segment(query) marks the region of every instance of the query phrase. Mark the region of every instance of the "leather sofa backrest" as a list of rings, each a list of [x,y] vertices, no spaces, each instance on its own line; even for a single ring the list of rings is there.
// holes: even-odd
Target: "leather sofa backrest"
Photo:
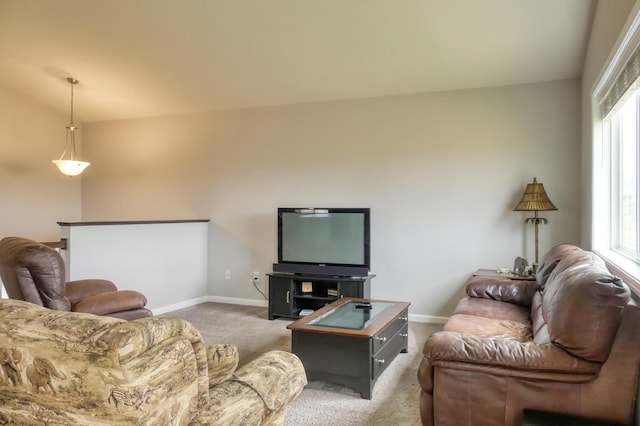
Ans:
[[[565,271],[566,269],[574,267],[576,264],[581,263],[585,266],[590,266],[599,268],[605,272],[609,272],[604,261],[598,256],[595,253],[587,251],[577,247],[573,246],[576,249],[565,251],[562,255],[554,268],[549,274],[547,279],[547,283],[556,279],[556,276]],[[544,292],[545,287],[541,287],[541,291]]]
[[[549,277],[560,261],[567,253],[575,251],[582,251],[582,249],[574,245],[568,244],[560,244],[551,248],[543,257],[537,269],[536,279],[541,290],[543,290]]]
[[[70,303],[65,294],[65,265],[59,253],[48,246],[27,239],[16,237],[8,237],[0,240],[0,276],[8,295],[12,299],[22,300],[52,309],[66,311],[70,311]]]
[[[607,358],[621,319],[624,308],[630,298],[630,290],[619,278],[610,274],[601,258],[590,252],[573,250],[566,253],[549,276],[542,294],[542,315],[546,324],[550,340],[574,355],[589,361],[604,362]]]

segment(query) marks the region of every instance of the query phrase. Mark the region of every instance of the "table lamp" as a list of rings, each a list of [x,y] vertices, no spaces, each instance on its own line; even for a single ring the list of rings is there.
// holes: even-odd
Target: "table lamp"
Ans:
[[[532,183],[527,184],[526,188],[520,201],[514,209],[514,211],[533,211],[535,216],[525,219],[525,223],[533,223],[535,227],[535,262],[533,266],[533,271],[535,275],[538,264],[538,225],[541,223],[548,224],[548,219],[537,216],[539,211],[545,211],[558,210],[549,199],[542,184],[537,182],[537,180],[534,176]]]

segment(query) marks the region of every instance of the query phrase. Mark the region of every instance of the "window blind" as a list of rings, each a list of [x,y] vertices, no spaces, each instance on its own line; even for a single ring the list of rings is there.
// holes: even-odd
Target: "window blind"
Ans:
[[[640,75],[640,46],[638,46],[622,69],[620,73],[604,96],[600,100],[602,112],[602,116],[606,118],[609,114],[613,112],[620,106],[636,91],[640,85],[639,79]]]

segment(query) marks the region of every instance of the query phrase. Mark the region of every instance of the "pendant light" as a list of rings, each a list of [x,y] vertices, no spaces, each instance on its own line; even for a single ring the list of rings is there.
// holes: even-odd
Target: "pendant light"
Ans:
[[[89,166],[89,162],[82,161],[76,158],[75,145],[75,132],[78,128],[74,125],[73,118],[73,89],[74,85],[78,84],[78,80],[68,76],[67,80],[71,86],[71,98],[70,119],[70,123],[67,127],[65,148],[60,158],[57,160],[52,161],[64,175],[75,176],[81,174],[85,168]]]

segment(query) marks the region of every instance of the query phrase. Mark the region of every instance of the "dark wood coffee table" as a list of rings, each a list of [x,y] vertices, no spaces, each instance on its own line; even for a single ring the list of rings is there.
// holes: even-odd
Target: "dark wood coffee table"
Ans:
[[[408,310],[410,303],[364,299],[342,298],[287,326],[292,332],[292,352],[298,356],[304,365],[308,380],[317,380],[342,385],[353,389],[360,393],[363,399],[371,399],[373,387],[378,378],[400,352],[408,352]],[[361,304],[370,304],[370,308],[362,307]]]

